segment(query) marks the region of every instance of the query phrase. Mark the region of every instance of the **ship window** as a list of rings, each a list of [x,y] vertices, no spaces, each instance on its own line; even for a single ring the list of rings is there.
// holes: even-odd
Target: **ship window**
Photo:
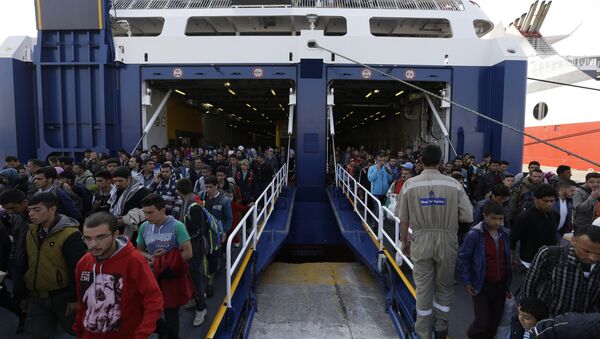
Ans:
[[[165,20],[161,17],[144,17],[140,18],[134,17],[111,17],[111,26],[114,37],[126,37],[130,36],[135,37],[146,37],[159,36],[162,32]]]
[[[494,26],[493,23],[486,20],[475,20],[473,23],[476,35],[480,38],[487,34],[488,33],[492,30]]]
[[[428,38],[452,38],[452,32],[450,23],[447,19],[433,18],[384,18],[376,17],[370,19],[370,29],[372,35],[380,37],[405,37]]]
[[[548,112],[548,107],[546,103],[542,102],[540,102],[534,106],[533,112],[534,118],[538,120],[542,120],[547,116]]]
[[[188,21],[185,34],[188,36],[232,36],[236,35],[243,36],[295,36],[300,35],[300,30],[307,30],[311,29],[311,24],[306,16],[236,16],[214,17],[191,17]],[[328,16],[317,16],[314,22],[314,29],[324,31],[324,35],[329,36],[344,36],[347,32],[347,28],[346,19],[342,17]]]

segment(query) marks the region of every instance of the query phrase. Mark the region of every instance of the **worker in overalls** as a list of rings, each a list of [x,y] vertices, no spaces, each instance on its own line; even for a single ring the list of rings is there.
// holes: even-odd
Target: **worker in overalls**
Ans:
[[[451,177],[442,174],[437,170],[443,153],[438,145],[428,145],[423,148],[422,159],[424,169],[421,174],[406,181],[401,191],[400,202],[397,206],[396,215],[401,219],[401,236],[403,252],[410,256],[414,265],[413,276],[416,286],[416,307],[417,319],[415,325],[416,332],[422,339],[430,339],[433,328],[436,338],[446,338],[448,330],[448,317],[454,289],[454,275],[458,244],[457,235],[459,222],[472,222],[472,206],[462,184]],[[412,245],[408,240],[408,229],[410,223],[412,230]]]

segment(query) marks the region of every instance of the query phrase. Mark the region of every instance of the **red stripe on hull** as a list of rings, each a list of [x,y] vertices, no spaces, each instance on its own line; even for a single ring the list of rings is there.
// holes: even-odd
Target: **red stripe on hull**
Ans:
[[[534,136],[552,143],[567,150],[596,162],[600,162],[600,121],[598,122],[581,123],[575,124],[553,125],[537,127],[529,127],[524,130]],[[584,170],[593,169],[599,172],[600,168],[577,158],[538,142],[525,136],[523,162],[526,163],[535,160],[539,161],[543,166],[549,166],[556,167],[563,164],[571,166],[574,169]]]

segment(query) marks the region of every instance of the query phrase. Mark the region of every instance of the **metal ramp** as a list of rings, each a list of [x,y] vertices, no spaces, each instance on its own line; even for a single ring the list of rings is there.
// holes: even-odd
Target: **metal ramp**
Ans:
[[[397,338],[398,334],[385,310],[385,296],[383,291],[365,266],[357,262],[328,262],[295,264],[275,262],[263,273],[257,289],[257,312],[254,316],[249,338]]]

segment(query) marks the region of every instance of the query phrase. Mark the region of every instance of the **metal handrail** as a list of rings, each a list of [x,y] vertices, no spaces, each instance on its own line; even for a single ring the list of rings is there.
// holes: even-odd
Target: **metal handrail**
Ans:
[[[243,217],[230,234],[226,244],[226,279],[227,301],[227,308],[231,308],[232,288],[232,277],[238,266],[241,260],[249,249],[255,249],[266,224],[275,207],[275,203],[280,194],[287,185],[287,168],[288,164],[286,162],[277,173],[270,183],[256,200],[254,205],[247,211]],[[242,233],[242,242],[241,249],[239,253],[232,264],[232,242],[234,238],[241,231]],[[253,216],[252,225],[252,231],[247,235],[247,221],[250,216]],[[260,201],[262,205],[258,211]]]
[[[142,10],[149,9],[153,10],[162,9],[200,9],[223,8],[334,8],[363,9],[385,9],[408,10],[431,10],[460,11],[464,10],[464,5],[462,0],[292,0],[291,4],[271,5],[254,5],[250,4],[233,6],[232,0],[114,0],[112,10]]]
[[[336,182],[336,186],[342,190],[354,205],[354,211],[364,223],[368,225],[367,218],[369,214],[378,220],[377,236],[370,227],[366,227],[367,231],[378,240],[379,250],[384,250],[384,238],[388,240],[396,252],[396,261],[400,266],[403,261],[412,271],[413,263],[402,252],[400,237],[400,219],[395,215],[394,211],[389,210],[386,206],[382,206],[380,201],[346,171],[339,163],[336,168],[337,175]],[[384,230],[384,221],[387,216],[393,216],[394,224],[394,236],[393,238]],[[369,196],[373,198],[377,204],[379,213],[377,219],[375,216],[368,207],[367,200]],[[358,195],[359,190],[365,191],[364,202]],[[362,214],[359,210],[359,202],[365,210]]]

